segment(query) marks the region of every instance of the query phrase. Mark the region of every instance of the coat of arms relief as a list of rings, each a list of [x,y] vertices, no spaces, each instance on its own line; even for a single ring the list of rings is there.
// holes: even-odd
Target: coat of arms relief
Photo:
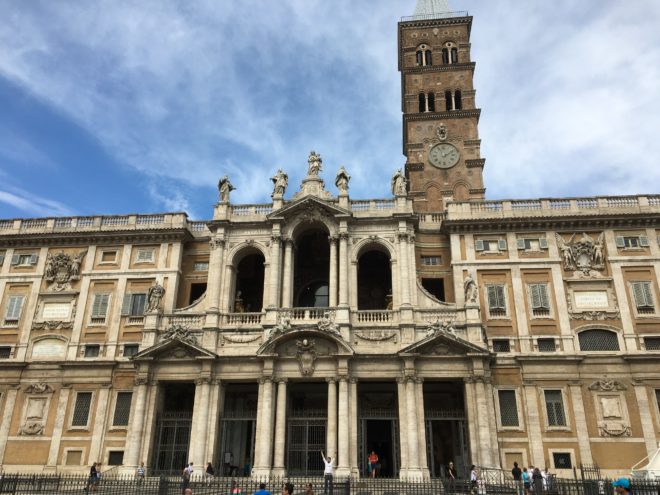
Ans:
[[[70,289],[72,281],[76,281],[80,279],[80,274],[82,261],[85,256],[87,251],[82,251],[72,256],[61,251],[54,255],[50,253],[47,256],[44,279],[51,284],[50,286],[51,290],[60,291]]]

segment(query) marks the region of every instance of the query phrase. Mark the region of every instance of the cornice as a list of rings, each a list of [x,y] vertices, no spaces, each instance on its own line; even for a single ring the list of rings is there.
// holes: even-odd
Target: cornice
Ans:
[[[476,64],[475,62],[469,62],[467,63],[460,63],[436,65],[416,66],[402,69],[402,73],[406,74],[410,74],[440,72],[457,71],[469,69],[473,74],[475,70]],[[408,51],[415,51],[413,49]]]
[[[467,168],[484,168],[486,159],[482,158],[481,159],[477,159],[465,160],[465,164]]]
[[[189,241],[195,239],[185,227],[172,229],[117,231],[64,232],[32,233],[24,233],[12,235],[0,235],[0,247],[41,246],[66,246],[99,244],[100,242],[117,244],[128,243],[174,241]]]
[[[473,109],[471,110],[457,110],[441,112],[425,112],[405,114],[403,116],[404,123],[408,121],[443,120],[449,119],[476,118],[478,122],[480,117],[481,109]]]

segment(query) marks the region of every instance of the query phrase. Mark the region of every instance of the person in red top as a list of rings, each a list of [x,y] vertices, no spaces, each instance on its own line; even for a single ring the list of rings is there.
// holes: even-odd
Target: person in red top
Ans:
[[[369,468],[370,473],[372,478],[375,478],[377,466],[379,459],[376,453],[372,450],[371,454],[368,456]]]

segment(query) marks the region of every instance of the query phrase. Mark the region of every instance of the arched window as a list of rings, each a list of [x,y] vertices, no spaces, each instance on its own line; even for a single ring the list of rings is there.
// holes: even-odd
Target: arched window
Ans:
[[[442,52],[443,64],[453,64],[458,63],[458,50],[456,44],[450,41],[445,43]]]
[[[461,92],[460,90],[456,90],[454,96],[454,109],[457,110],[461,110],[462,108],[462,97]]]
[[[329,288],[330,246],[328,238],[329,233],[323,225],[313,226],[295,237],[296,249],[295,254],[293,280],[293,307],[329,307]]]
[[[435,110],[435,97],[434,93],[430,93],[427,95],[428,107],[428,111],[430,112],[434,112]]]
[[[443,64],[449,64],[449,51],[447,48],[443,48],[442,51],[442,58]]]
[[[423,61],[424,55],[422,50],[418,50],[416,53],[416,65],[421,66],[423,65]]]
[[[446,111],[449,111],[453,110],[453,100],[451,91],[445,91],[445,95]]]
[[[426,110],[426,100],[425,95],[424,93],[420,93],[418,97],[419,108],[419,112],[425,112]]]
[[[358,261],[358,310],[375,310],[392,309],[392,283],[390,257],[386,252],[374,249],[368,251],[361,255]]]
[[[420,45],[416,52],[416,66],[428,66],[432,64],[432,53],[430,47],[427,45]]]
[[[451,48],[451,63],[458,63],[458,52],[457,48]]]
[[[578,336],[580,351],[618,351],[620,348],[617,334],[612,331],[601,329],[593,329],[580,332]]]
[[[426,50],[424,53],[425,57],[425,61],[424,65],[428,65],[428,66],[432,65],[432,59],[431,50]]]
[[[263,305],[264,275],[264,264],[265,260],[263,254],[259,253],[254,253],[243,257],[236,267],[236,275],[234,297],[233,303],[233,312],[261,312]]]

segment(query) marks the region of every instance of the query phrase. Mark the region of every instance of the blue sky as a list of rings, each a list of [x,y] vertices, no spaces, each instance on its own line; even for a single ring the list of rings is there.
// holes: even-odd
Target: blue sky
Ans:
[[[228,173],[237,190],[231,195],[234,203],[269,202],[270,178],[278,167],[290,173],[289,197],[307,170],[306,158],[312,148],[323,156],[325,181],[332,192],[335,171],[343,164],[350,173],[352,198],[388,197],[390,174],[405,163],[401,151],[400,75],[397,70],[396,25],[401,16],[412,14],[416,0],[244,0],[38,1],[0,0],[0,217],[108,214],[184,210],[194,219],[211,218],[218,177]],[[478,106],[483,109],[480,127],[488,199],[659,192],[660,181],[660,1],[644,0],[633,2],[598,0],[561,1],[453,0],[450,7],[473,14],[472,45]]]

